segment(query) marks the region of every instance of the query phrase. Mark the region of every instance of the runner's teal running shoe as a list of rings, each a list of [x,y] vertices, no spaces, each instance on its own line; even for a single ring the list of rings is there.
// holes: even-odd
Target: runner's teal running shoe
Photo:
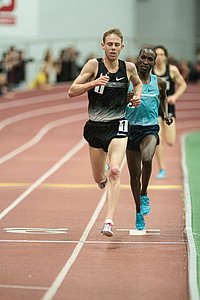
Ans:
[[[160,169],[156,177],[158,179],[165,179],[166,177],[166,170],[162,169]]]
[[[136,229],[139,230],[143,230],[145,227],[145,223],[143,215],[140,213],[136,213]]]
[[[148,196],[144,195],[140,196],[140,212],[142,215],[146,215],[149,214],[150,211],[149,200]]]

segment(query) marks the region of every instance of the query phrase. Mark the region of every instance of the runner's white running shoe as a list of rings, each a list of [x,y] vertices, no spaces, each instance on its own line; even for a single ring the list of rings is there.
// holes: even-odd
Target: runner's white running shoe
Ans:
[[[113,225],[109,223],[105,223],[103,226],[102,230],[101,231],[102,234],[108,237],[112,237],[113,235],[112,227]]]

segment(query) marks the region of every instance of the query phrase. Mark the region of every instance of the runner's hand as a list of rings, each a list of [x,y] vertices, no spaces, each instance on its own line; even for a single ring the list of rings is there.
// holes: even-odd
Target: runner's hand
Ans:
[[[110,79],[108,75],[103,75],[99,77],[95,80],[94,79],[95,86],[105,86],[109,80]]]
[[[132,99],[134,95],[134,92],[133,91],[129,91],[127,94],[127,102],[129,103]]]
[[[127,100],[129,103],[130,108],[131,106],[136,107],[140,105],[140,97],[134,94],[134,92],[130,91],[132,92],[128,92],[127,96]]]
[[[171,113],[167,113],[165,114],[164,115],[164,119],[166,123],[166,124],[170,126],[173,122],[173,118]]]

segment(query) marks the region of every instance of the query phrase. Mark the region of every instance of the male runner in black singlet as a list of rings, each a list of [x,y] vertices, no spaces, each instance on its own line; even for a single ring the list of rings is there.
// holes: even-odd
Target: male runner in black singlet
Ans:
[[[187,87],[187,85],[184,79],[176,66],[168,63],[167,61],[168,57],[168,51],[164,46],[160,45],[153,48],[157,55],[156,59],[156,63],[153,70],[153,74],[155,74],[160,77],[165,79],[167,84],[167,91],[166,89],[168,104],[168,113],[170,113],[173,119],[173,122],[171,126],[166,125],[162,111],[159,109],[160,140],[160,144],[156,150],[156,157],[158,162],[159,170],[157,175],[157,179],[162,179],[166,177],[166,167],[164,161],[164,150],[163,148],[164,140],[168,145],[173,146],[175,142],[176,138],[176,124],[175,120],[176,116],[175,108],[175,104],[179,97],[183,94]]]
[[[106,198],[107,206],[107,211],[104,225],[101,232],[106,236],[111,237],[113,233],[112,229],[114,212],[119,198],[120,188],[120,168],[124,158],[127,144],[128,128],[128,123],[125,119],[125,110],[127,103],[127,93],[130,80],[134,86],[135,95],[131,100],[134,106],[140,105],[140,98],[142,90],[142,84],[134,64],[130,62],[126,62],[118,59],[120,53],[124,46],[122,32],[118,29],[110,29],[104,33],[101,45],[104,52],[104,58],[90,59],[84,66],[80,74],[72,84],[69,90],[69,97],[79,96],[87,91],[89,103],[88,110],[89,118],[84,127],[84,136],[89,145],[90,160],[94,179],[101,189],[104,188],[108,180],[108,186]],[[108,179],[105,174],[106,158],[110,166]]]

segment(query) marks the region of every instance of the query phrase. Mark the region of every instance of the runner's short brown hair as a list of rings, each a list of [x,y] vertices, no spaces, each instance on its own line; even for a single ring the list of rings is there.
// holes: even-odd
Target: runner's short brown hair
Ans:
[[[114,28],[110,29],[108,31],[104,32],[103,37],[103,43],[105,43],[105,40],[108,35],[114,34],[118,36],[121,40],[122,44],[123,42],[123,36],[122,32],[118,29]]]

